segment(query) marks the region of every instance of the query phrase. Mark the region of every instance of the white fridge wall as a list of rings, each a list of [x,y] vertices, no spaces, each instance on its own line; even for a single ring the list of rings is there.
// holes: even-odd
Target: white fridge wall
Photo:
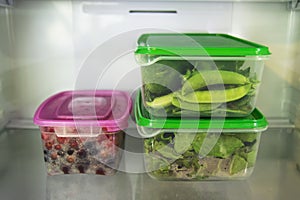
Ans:
[[[139,33],[150,31],[207,32],[224,32],[250,40],[267,45],[273,54],[266,64],[258,100],[258,105],[267,116],[278,117],[286,117],[291,106],[291,87],[297,78],[291,79],[292,75],[298,77],[295,59],[299,59],[299,34],[293,34],[299,30],[299,12],[293,12],[287,8],[287,2],[264,3],[250,2],[175,2],[140,3],[136,2],[116,3],[108,2],[88,3],[64,1],[17,1],[13,11],[14,55],[14,62],[10,72],[13,76],[13,82],[14,86],[10,92],[11,102],[16,102],[15,117],[22,118],[31,118],[36,108],[45,98],[61,90],[76,89],[107,89],[112,88],[133,91],[140,86],[140,78],[139,69],[134,59],[133,52],[135,45],[135,39]],[[177,13],[130,13],[130,11],[143,10],[177,11]]]
[[[11,109],[15,106],[15,102],[13,97],[11,91],[14,87],[12,79],[12,75],[11,71],[13,62],[12,57],[12,45],[11,43],[12,39],[10,33],[10,16],[11,10],[7,8],[0,7],[0,130],[8,120],[8,114],[13,110]]]

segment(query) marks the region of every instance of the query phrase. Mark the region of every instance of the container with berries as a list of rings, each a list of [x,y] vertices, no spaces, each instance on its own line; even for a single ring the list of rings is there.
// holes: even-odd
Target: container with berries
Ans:
[[[36,111],[34,118],[34,123],[40,127],[43,150],[48,175],[71,174],[77,174],[81,173],[86,174],[114,175],[117,171],[122,154],[122,150],[124,143],[125,130],[128,126],[128,120],[132,104],[130,97],[126,92],[105,90],[87,91],[82,90],[80,91],[68,91],[59,93],[52,96],[43,102]]]

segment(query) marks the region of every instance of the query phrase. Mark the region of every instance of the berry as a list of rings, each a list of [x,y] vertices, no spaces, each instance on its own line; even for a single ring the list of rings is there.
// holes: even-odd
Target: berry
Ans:
[[[83,157],[84,159],[87,155],[86,151],[83,149],[82,149],[77,152],[77,156],[82,159]]]
[[[69,144],[71,145],[69,146],[75,149],[78,149],[78,144],[76,140],[71,140]]]
[[[64,173],[65,174],[69,174],[69,172],[70,168],[68,166],[64,166],[63,165],[62,170]]]
[[[48,140],[50,136],[50,135],[46,133],[42,133],[41,136],[42,140]]]
[[[63,157],[65,154],[65,152],[61,150],[60,150],[56,153],[60,156]]]
[[[52,152],[51,155],[52,160],[56,160],[57,158],[57,153],[56,152]]]
[[[57,150],[61,150],[62,149],[61,145],[57,144],[57,146],[56,144],[54,148]]]
[[[45,155],[44,157],[44,161],[47,162],[48,162],[48,159]]]
[[[108,139],[111,141],[115,140],[114,139],[114,135],[108,135]]]
[[[72,156],[68,156],[66,160],[70,163],[73,163],[75,160],[76,159]]]
[[[96,174],[103,175],[105,175],[105,173],[103,169],[102,168],[98,168],[96,171]]]
[[[84,166],[80,165],[77,167],[80,173],[84,173],[85,169],[84,170]]]
[[[108,131],[109,130],[105,127],[102,127],[102,131],[103,133],[107,133]]]
[[[70,148],[67,152],[68,155],[72,155],[74,152],[75,151],[71,149]]]
[[[45,143],[45,147],[49,150],[51,150],[53,145],[53,143],[49,141]]]
[[[66,138],[62,137],[57,137],[57,142],[60,144],[64,144],[66,140]]]

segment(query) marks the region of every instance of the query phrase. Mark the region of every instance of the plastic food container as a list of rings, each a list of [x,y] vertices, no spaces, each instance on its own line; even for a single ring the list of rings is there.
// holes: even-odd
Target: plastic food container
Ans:
[[[40,127],[44,157],[48,173],[48,175],[69,174],[76,174],[80,173],[89,174],[114,175],[117,171],[122,154],[122,148],[124,144],[124,130],[128,125],[128,119],[132,105],[131,99],[127,93],[119,91],[105,91],[97,90],[95,91],[68,91],[59,93],[49,98],[42,103],[37,110],[34,117],[34,123]]]
[[[140,36],[135,53],[136,61],[141,66],[142,84],[142,97],[145,108],[154,116],[168,116],[172,117],[185,116],[191,117],[208,116],[243,117],[248,115],[254,110],[259,86],[261,81],[264,64],[264,60],[268,59],[270,54],[268,47],[225,34],[208,34],[190,33],[186,34],[158,33],[156,34],[145,34]]]
[[[267,126],[267,122],[264,116],[256,109],[250,115],[245,118],[207,119],[201,119],[157,118],[144,111],[140,108],[143,106],[140,95],[138,96],[135,106],[135,112],[137,127],[140,135],[144,136],[144,157],[146,169],[149,175],[153,178],[161,180],[221,180],[244,179],[251,175],[254,168],[262,131],[266,130]]]

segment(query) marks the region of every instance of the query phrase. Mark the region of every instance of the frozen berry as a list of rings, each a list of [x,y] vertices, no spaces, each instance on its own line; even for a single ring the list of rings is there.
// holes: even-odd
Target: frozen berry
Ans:
[[[71,149],[70,148],[67,152],[68,155],[72,155],[74,152],[75,151]]]
[[[103,133],[107,133],[108,131],[109,130],[105,127],[102,127],[102,131]]]
[[[47,162],[48,162],[48,159],[45,155],[44,157],[44,161]]]
[[[44,154],[48,154],[48,150],[44,150],[43,152]]]
[[[45,143],[45,147],[49,150],[51,150],[53,145],[52,142],[49,141]]]
[[[80,173],[84,173],[85,171],[85,170],[84,166],[80,165],[77,167]]]
[[[57,153],[56,152],[52,152],[51,155],[52,160],[56,160],[57,158]]]
[[[83,157],[84,159],[87,155],[86,151],[83,149],[82,149],[77,152],[77,156],[82,159]]]
[[[62,147],[60,147],[62,146],[58,144],[53,147],[57,150],[61,150]]]
[[[78,148],[78,144],[76,140],[72,140],[71,142],[70,140],[70,147],[73,147],[71,148],[77,149]]]
[[[62,170],[64,173],[65,174],[69,174],[69,172],[70,168],[68,166],[64,166],[63,165]]]
[[[76,159],[72,156],[68,156],[66,160],[70,163],[73,163],[75,160]]]
[[[41,135],[42,140],[48,140],[50,136],[49,134],[43,133]]]
[[[48,132],[55,132],[54,127],[48,127]]]
[[[66,138],[62,137],[57,137],[57,142],[60,144],[64,144],[66,140]]]
[[[60,156],[63,157],[65,154],[65,152],[61,150],[60,150],[56,153]]]
[[[108,139],[111,141],[113,141],[114,137],[113,135],[108,135]]]
[[[54,128],[52,127],[42,127],[42,131],[47,132],[54,132]]]
[[[98,168],[96,171],[96,174],[103,175],[105,175],[105,173],[103,169],[102,168]]]

